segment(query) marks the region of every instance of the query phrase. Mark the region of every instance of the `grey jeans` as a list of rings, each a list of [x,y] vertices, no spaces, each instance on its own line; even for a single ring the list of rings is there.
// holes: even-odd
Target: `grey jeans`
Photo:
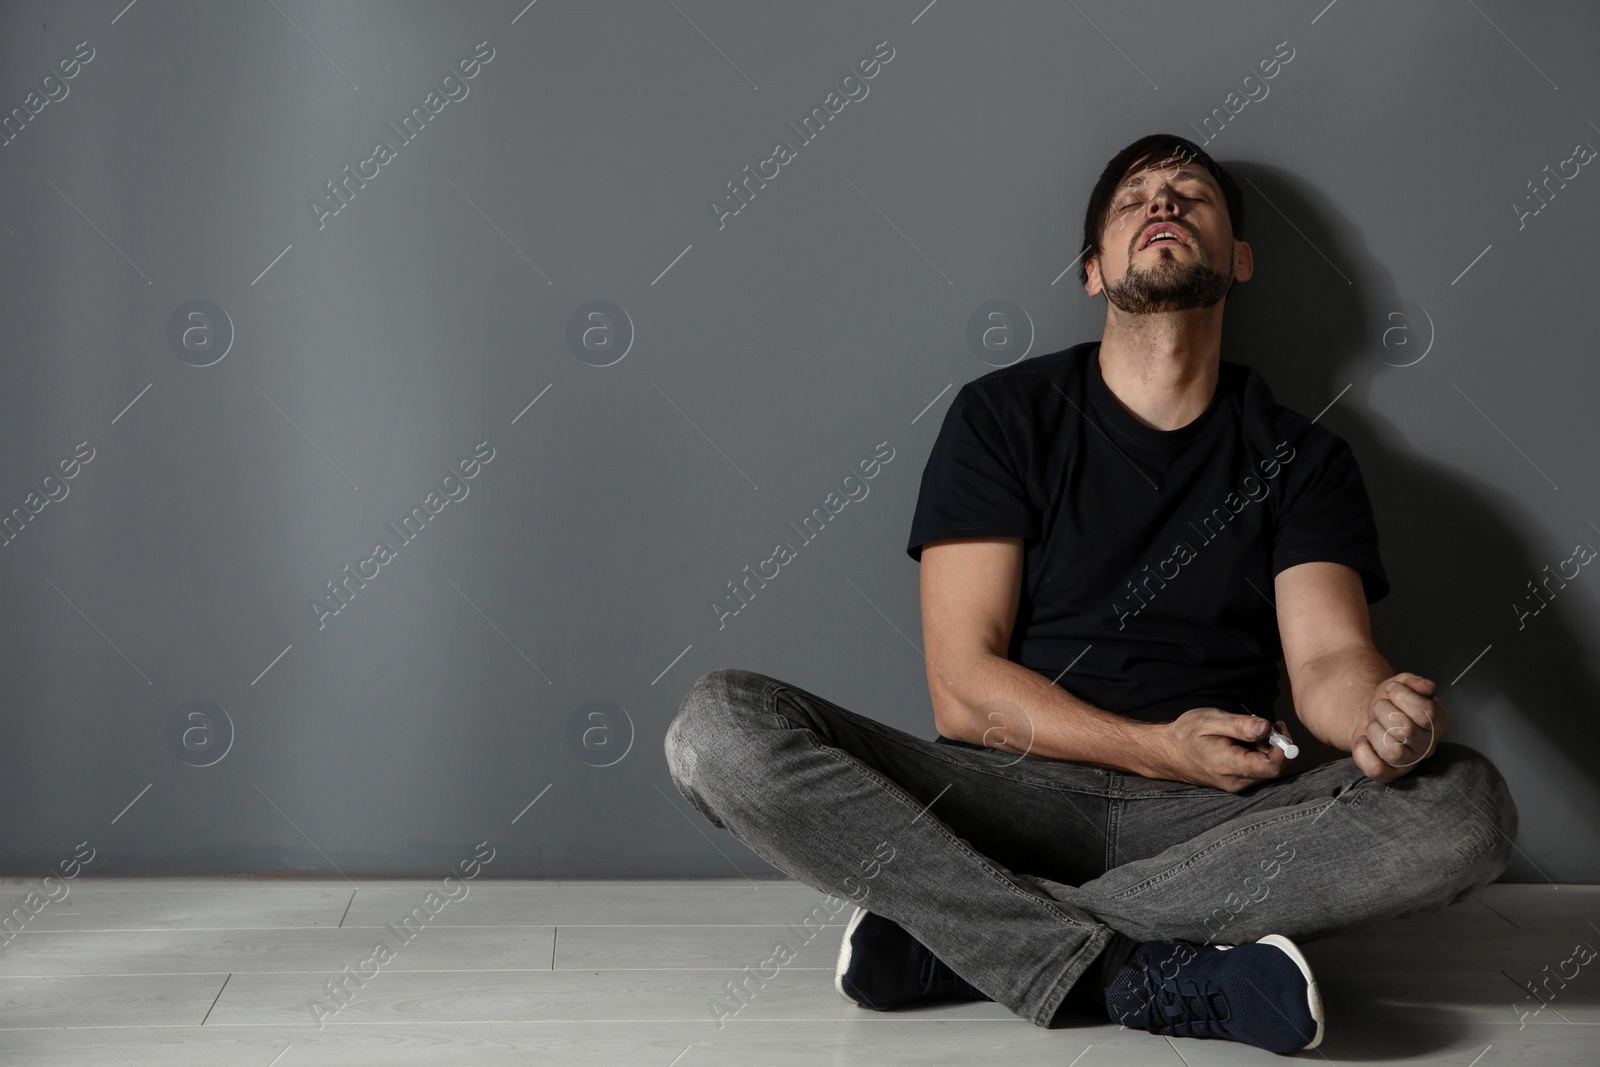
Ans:
[[[1134,939],[1239,944],[1274,932],[1303,942],[1460,901],[1495,880],[1508,865],[1518,824],[1517,811],[1501,773],[1476,749],[1446,740],[1406,775],[1384,785],[1367,778],[1348,757],[1235,793],[1082,764],[912,736],[764,674],[728,667],[701,676],[684,697],[663,741],[672,779],[688,803],[780,870],[817,890],[844,897],[897,923],[971,984],[1034,1025],[1049,1026],[1067,993],[1117,931]]]

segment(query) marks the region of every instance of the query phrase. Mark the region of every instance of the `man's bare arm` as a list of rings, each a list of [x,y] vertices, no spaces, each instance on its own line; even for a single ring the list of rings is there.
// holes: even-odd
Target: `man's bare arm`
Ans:
[[[1351,753],[1358,767],[1373,780],[1388,781],[1402,775],[1433,751],[1449,726],[1449,712],[1433,695],[1437,687],[1431,680],[1405,672],[1397,674],[1374,646],[1360,573],[1343,564],[1317,560],[1285,569],[1274,580],[1281,639],[1296,710],[1305,727],[1329,746]]]
[[[1292,684],[1296,713],[1309,731],[1326,744],[1341,751],[1350,752],[1354,731],[1366,718],[1373,693],[1380,683],[1394,674],[1391,664],[1369,643],[1354,643],[1331,649],[1305,664]]]
[[[1104,711],[1076,697],[1034,671],[1006,658],[1018,606],[1023,558],[1021,537],[995,537],[936,541],[922,548],[920,584],[927,674],[939,734],[996,749],[1104,766],[1152,777],[1168,776],[1159,758],[1164,746],[1162,725],[1142,723]]]

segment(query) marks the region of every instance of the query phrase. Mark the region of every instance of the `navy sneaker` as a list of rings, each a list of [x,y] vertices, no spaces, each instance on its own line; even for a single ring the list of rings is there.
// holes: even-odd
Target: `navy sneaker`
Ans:
[[[1141,942],[1106,987],[1105,1004],[1111,1021],[1163,1035],[1220,1038],[1246,1043],[1278,1054],[1317,1047],[1323,1036],[1323,1010],[1320,993],[1306,960],[1291,940],[1273,933],[1253,943],[1234,946],[1197,944],[1185,941]]]
[[[836,965],[835,986],[840,996],[862,1007],[883,1011],[917,1001],[940,999],[983,1000],[992,999],[965,981],[895,922],[857,906],[843,934]]]

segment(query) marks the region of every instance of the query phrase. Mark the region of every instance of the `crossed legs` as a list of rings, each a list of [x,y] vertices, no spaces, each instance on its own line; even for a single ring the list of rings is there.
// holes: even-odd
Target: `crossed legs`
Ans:
[[[1078,763],[930,742],[840,707],[812,693],[756,672],[727,668],[702,675],[687,692],[663,742],[673,781],[691,805],[776,867],[817,890],[847,897],[900,925],[972,985],[1035,1025],[1048,1026],[1069,990],[1117,931],[1133,939],[1241,943],[1271,932],[1306,941],[1463,900],[1498,877],[1509,861],[1518,815],[1503,778],[1487,758],[1465,745],[1443,741],[1433,755],[1394,783],[1373,783],[1347,757],[1240,793],[1146,778]]]

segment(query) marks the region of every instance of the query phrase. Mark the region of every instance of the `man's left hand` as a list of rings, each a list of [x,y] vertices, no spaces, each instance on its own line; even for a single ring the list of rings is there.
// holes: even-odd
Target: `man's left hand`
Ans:
[[[1437,688],[1434,681],[1403,671],[1379,683],[1370,700],[1365,719],[1352,734],[1350,752],[1357,766],[1373,781],[1387,782],[1402,776],[1436,750],[1437,744],[1450,725],[1449,711],[1433,696]]]

